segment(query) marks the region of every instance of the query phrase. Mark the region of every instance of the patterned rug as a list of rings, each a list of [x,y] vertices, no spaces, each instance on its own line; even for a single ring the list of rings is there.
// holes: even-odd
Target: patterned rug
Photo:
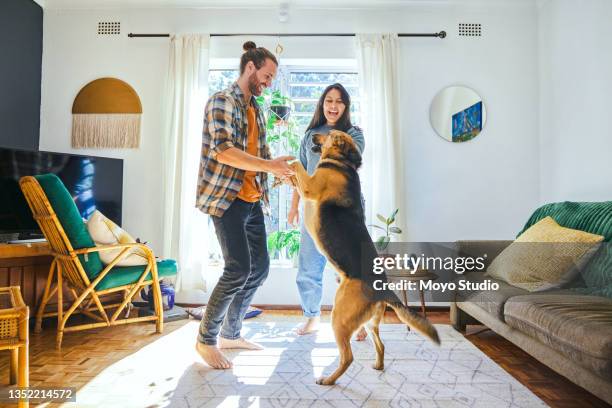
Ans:
[[[381,372],[370,368],[376,358],[371,340],[352,342],[355,361],[334,387],[315,385],[315,379],[334,370],[338,363],[338,352],[329,322],[316,335],[298,336],[292,332],[298,323],[284,322],[245,322],[243,335],[266,346],[265,351],[233,351],[229,353],[234,365],[232,370],[212,370],[199,360],[194,348],[198,324],[194,321],[152,343],[109,367],[77,392],[77,403],[64,406],[93,407],[280,407],[420,407],[496,407],[541,407],[546,405],[451,327],[447,325],[437,325],[442,344],[439,348],[401,325],[381,325],[381,336],[386,347],[385,370]]]

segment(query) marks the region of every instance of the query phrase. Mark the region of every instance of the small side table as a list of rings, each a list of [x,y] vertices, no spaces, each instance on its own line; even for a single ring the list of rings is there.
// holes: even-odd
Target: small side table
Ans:
[[[0,288],[0,350],[11,349],[10,376],[10,385],[17,384],[18,388],[29,387],[29,382],[28,346],[29,340],[28,328],[29,314],[29,310],[22,298],[19,286],[8,287]],[[30,403],[26,400],[19,400],[18,407],[28,407]]]
[[[387,273],[387,278],[391,281],[402,281],[400,280],[417,282],[424,281],[435,280],[439,277],[436,274],[423,269],[417,270],[414,275],[409,272],[395,273]],[[426,317],[426,312],[424,294],[423,290],[419,286],[419,292],[421,307],[421,311],[424,317]],[[407,289],[403,289],[402,292],[403,301],[406,306],[408,306],[408,296]]]

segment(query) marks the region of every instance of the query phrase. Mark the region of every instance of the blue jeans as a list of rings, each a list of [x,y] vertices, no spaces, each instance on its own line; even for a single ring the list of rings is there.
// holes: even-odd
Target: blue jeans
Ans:
[[[222,217],[211,216],[225,262],[224,270],[210,297],[204,315],[200,324],[198,340],[206,345],[216,345],[218,335],[227,339],[239,339],[243,319],[257,288],[262,285],[268,275],[270,262],[268,253],[263,211],[259,202],[249,203],[237,198],[225,212]]]
[[[322,295],[322,286],[323,274],[327,260],[318,250],[312,238],[304,226],[302,226],[298,264],[298,271],[296,281],[301,300],[301,306],[306,317],[314,317],[320,315]]]

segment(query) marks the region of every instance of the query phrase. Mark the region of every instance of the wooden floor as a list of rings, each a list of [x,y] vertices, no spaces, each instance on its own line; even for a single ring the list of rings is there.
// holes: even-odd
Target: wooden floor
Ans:
[[[78,389],[86,384],[107,367],[157,339],[153,324],[141,323],[65,334],[62,351],[55,351],[55,331],[53,327],[46,328],[40,335],[31,334],[30,347],[30,386],[70,386]],[[550,406],[562,408],[585,407],[608,407],[610,406],[540,363],[508,341],[481,326],[469,326],[466,337],[483,352]],[[267,311],[256,319],[260,320],[301,320],[301,311]],[[0,352],[0,384],[8,384],[9,352]],[[433,323],[450,324],[448,311],[432,311],[427,314]],[[165,324],[164,334],[168,334],[184,325],[186,321],[179,321]],[[385,317],[384,323],[400,323],[391,311]],[[329,313],[325,312],[323,316],[324,321],[329,318]],[[170,354],[159,358],[168,358]]]

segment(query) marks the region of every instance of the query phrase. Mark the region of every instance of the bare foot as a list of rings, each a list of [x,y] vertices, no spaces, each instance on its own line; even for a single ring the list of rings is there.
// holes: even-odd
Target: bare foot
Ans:
[[[307,319],[307,321],[296,329],[296,333],[299,335],[303,335],[311,333],[318,331],[320,322],[320,317],[316,316],[317,317],[311,317]]]
[[[262,350],[265,348],[259,344],[252,342],[241,337],[237,339],[226,339],[222,337],[219,337],[219,349],[239,349],[258,350]]]
[[[232,363],[220,352],[219,348],[215,345],[207,345],[197,341],[196,346],[196,350],[205,362],[211,367],[215,369],[228,369],[232,367]]]
[[[362,326],[358,332],[356,336],[356,341],[364,341],[367,337],[367,333],[366,329]]]

